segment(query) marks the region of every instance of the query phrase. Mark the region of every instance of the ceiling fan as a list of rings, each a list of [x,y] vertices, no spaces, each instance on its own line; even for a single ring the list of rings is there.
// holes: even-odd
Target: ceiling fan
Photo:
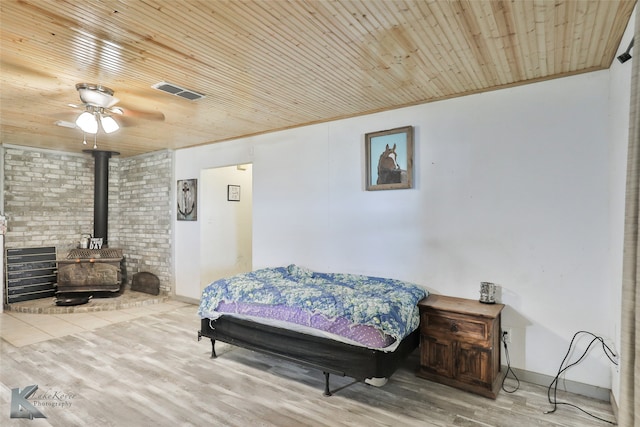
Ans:
[[[68,104],[72,107],[85,109],[75,120],[75,123],[63,122],[57,122],[58,125],[68,127],[77,127],[81,129],[85,135],[83,142],[86,145],[86,133],[96,135],[100,127],[107,134],[117,131],[121,127],[113,116],[128,116],[152,120],[162,121],[165,117],[163,113],[131,110],[115,105],[120,101],[114,94],[113,90],[100,84],[78,83],[76,86],[82,105]],[[96,145],[94,141],[94,149]]]
[[[74,123],[85,133],[96,134],[98,130],[98,122],[100,122],[105,133],[111,133],[119,129],[119,126],[111,115],[113,113],[118,114],[122,114],[122,110],[112,107],[119,102],[119,99],[113,96],[113,90],[105,86],[82,83],[76,84],[76,86],[79,96],[85,107],[85,111],[80,114]]]

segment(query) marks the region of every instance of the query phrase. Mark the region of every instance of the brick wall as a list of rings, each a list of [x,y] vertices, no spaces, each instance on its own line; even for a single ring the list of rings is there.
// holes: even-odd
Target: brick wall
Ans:
[[[126,248],[127,264],[127,271],[130,278],[137,272],[146,271],[157,275],[164,290],[169,291],[173,286],[173,272],[171,266],[172,217],[171,190],[172,186],[173,154],[167,150],[144,155],[121,159],[119,163],[119,190],[118,201],[119,221],[114,223],[113,238],[121,243],[120,247]]]
[[[13,148],[5,148],[4,161],[4,209],[8,224],[5,245],[8,248],[55,246],[64,253],[77,245],[82,233],[93,233],[93,158],[88,155],[65,154],[53,152]]]
[[[5,241],[5,248],[56,246],[59,257],[64,257],[70,248],[77,247],[82,233],[93,233],[94,160],[90,154],[63,153],[54,151],[4,146],[4,210],[8,225]],[[109,164],[108,237],[109,247],[124,249],[128,285],[135,272],[148,271],[158,275],[163,290],[169,292],[173,286],[173,273],[171,265],[171,190],[173,163],[173,154],[167,150],[129,158],[112,157]]]

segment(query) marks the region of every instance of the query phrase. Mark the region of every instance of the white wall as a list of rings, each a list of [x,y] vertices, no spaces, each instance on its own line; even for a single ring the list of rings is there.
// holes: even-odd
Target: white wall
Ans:
[[[415,282],[436,293],[478,299],[480,281],[493,281],[502,287],[502,302],[506,304],[502,325],[512,328],[511,360],[514,367],[554,376],[576,330],[587,330],[610,337],[613,317],[611,304],[603,304],[603,297],[613,292],[609,277],[609,168],[622,166],[609,164],[609,71],[601,71],[577,76],[259,136],[176,152],[176,180],[197,176],[202,168],[218,164],[253,163],[254,192],[253,241],[253,268],[294,263],[322,271],[350,272],[398,278]],[[364,133],[404,126],[415,125],[415,189],[364,192]],[[197,254],[185,255],[199,246],[196,224],[179,223],[176,232],[176,294],[198,299]],[[567,375],[567,379],[609,388],[611,377],[607,360],[594,353]]]
[[[200,299],[200,283],[206,279],[201,276],[201,249],[201,230],[202,220],[194,221],[180,221],[174,220],[174,237],[173,254],[175,270],[176,295],[193,299]],[[175,154],[175,172],[174,187],[177,180],[199,178],[202,170],[207,169],[242,164],[251,163],[253,149],[247,143],[221,143],[187,150],[178,150]],[[198,211],[198,219],[202,216],[201,207],[199,202]]]
[[[236,166],[208,169],[202,170],[199,181],[201,214],[200,235],[201,254],[200,265],[200,284],[202,289],[212,281],[235,274],[251,271],[252,267],[252,165],[245,165],[240,169]],[[240,185],[240,201],[228,201],[228,185]]]
[[[607,293],[608,302],[612,308],[613,317],[609,332],[615,342],[616,352],[620,349],[622,263],[623,252],[625,195],[626,177],[626,163],[629,133],[629,116],[631,73],[633,59],[621,64],[618,60],[614,60],[610,69],[610,95],[611,115],[609,145],[609,200],[610,216],[609,280],[612,286],[612,292]],[[631,17],[616,56],[625,51],[634,35],[634,27],[636,10]],[[620,380],[619,369],[612,367],[612,392],[617,402],[619,402],[619,392]]]

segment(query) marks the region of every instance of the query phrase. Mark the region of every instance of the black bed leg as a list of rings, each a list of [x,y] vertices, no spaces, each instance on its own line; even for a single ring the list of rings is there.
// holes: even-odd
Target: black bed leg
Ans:
[[[330,391],[329,384],[329,379],[330,375],[328,372],[324,372],[325,380],[325,390],[323,394],[325,396],[330,396],[332,395]]]
[[[215,341],[212,337],[211,341],[212,349],[211,358],[217,358],[217,356],[215,350]]]

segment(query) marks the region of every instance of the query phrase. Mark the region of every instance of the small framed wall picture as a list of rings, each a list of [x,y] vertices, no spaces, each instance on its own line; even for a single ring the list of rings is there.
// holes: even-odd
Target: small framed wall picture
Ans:
[[[197,221],[197,179],[177,180],[177,221]]]
[[[240,186],[238,185],[228,185],[227,192],[227,200],[230,201],[235,201],[239,202],[240,200]]]

